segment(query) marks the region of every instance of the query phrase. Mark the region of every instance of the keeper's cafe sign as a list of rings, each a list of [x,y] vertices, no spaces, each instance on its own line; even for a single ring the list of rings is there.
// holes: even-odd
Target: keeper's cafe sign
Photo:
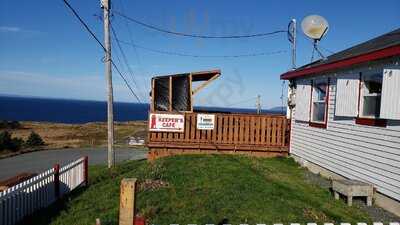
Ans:
[[[150,131],[163,132],[184,132],[184,115],[178,114],[158,114],[152,113],[150,114],[149,123],[149,129]]]

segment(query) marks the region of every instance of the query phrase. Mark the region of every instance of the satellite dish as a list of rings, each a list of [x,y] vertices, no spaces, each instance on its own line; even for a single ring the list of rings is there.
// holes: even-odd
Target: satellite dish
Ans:
[[[326,19],[321,16],[317,15],[309,15],[302,20],[301,26],[304,33],[307,36],[315,41],[319,41],[327,32],[329,28],[329,25]]]
[[[313,39],[313,50],[312,54],[311,61],[312,62],[314,58],[314,51],[317,51],[320,56],[323,60],[326,60],[326,58],[321,52],[318,48],[318,43],[323,37],[327,32],[329,28],[329,25],[326,19],[321,16],[317,15],[309,15],[302,20],[301,26],[303,31],[305,35],[312,39]]]

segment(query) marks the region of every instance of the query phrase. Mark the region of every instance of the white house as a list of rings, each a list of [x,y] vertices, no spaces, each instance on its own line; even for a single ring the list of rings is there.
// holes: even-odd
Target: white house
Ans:
[[[289,112],[291,120],[290,154],[297,160],[314,171],[330,176],[361,180],[373,184],[377,191],[375,203],[400,216],[400,28],[391,32],[332,55],[323,60],[317,61],[281,75],[281,79],[289,80]]]

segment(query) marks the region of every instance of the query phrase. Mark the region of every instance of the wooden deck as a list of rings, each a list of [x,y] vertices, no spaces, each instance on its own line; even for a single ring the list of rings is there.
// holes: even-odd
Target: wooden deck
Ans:
[[[284,156],[288,154],[288,139],[290,131],[288,121],[285,116],[275,115],[232,114],[214,113],[207,113],[215,115],[215,126],[213,130],[200,130],[196,128],[197,120],[197,113],[184,113],[185,117],[185,125],[184,132],[180,133],[174,132],[149,132],[147,144],[149,148],[149,159],[178,154],[207,154],[211,153],[216,154],[243,154],[268,157],[277,156]]]

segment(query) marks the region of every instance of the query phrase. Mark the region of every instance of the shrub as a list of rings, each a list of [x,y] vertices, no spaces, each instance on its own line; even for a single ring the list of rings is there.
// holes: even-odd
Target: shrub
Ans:
[[[12,138],[12,142],[10,150],[15,151],[17,151],[21,149],[24,144],[24,140],[22,138],[18,138],[14,137],[16,138]]]
[[[8,122],[6,120],[2,120],[1,122],[0,120],[0,128],[2,129],[7,128]]]
[[[3,150],[8,149],[12,140],[11,135],[8,131],[4,131],[0,133],[0,150]]]
[[[32,131],[30,135],[26,141],[25,144],[28,147],[32,147],[43,146],[45,143],[39,134],[36,133]]]
[[[0,121],[0,129],[17,129],[22,127],[20,123],[17,121],[11,121],[9,122],[5,120],[1,120],[3,121]]]
[[[11,133],[7,131],[4,131],[0,133],[0,151],[3,150],[9,150],[16,151],[20,149],[24,143],[24,141],[20,138],[12,138],[11,135],[12,137]]]
[[[10,121],[12,122],[8,122],[8,127],[11,129],[17,129],[21,128],[21,124],[17,121]]]

